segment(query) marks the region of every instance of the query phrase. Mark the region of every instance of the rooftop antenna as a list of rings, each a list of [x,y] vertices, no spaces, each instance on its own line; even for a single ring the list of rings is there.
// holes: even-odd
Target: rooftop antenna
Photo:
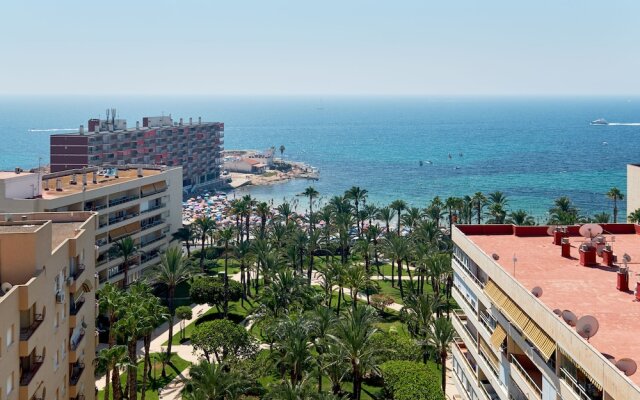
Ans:
[[[516,272],[516,264],[518,260],[515,253],[514,253],[512,258],[513,264],[513,274],[515,278]]]
[[[630,376],[634,374],[636,372],[637,368],[637,363],[633,360],[629,358],[622,358],[615,363],[616,367],[623,372],[626,376]]]
[[[115,125],[115,124],[116,109],[112,108],[111,111],[112,124]]]
[[[571,326],[576,326],[577,320],[577,318],[575,314],[569,310],[563,310],[561,316],[566,323]]]
[[[578,334],[589,341],[590,337],[592,337],[597,333],[599,328],[599,324],[596,318],[590,315],[587,315],[582,317],[577,321],[576,326],[576,330]]]
[[[536,286],[531,291],[532,294],[537,298],[541,297],[543,293],[542,287]]]

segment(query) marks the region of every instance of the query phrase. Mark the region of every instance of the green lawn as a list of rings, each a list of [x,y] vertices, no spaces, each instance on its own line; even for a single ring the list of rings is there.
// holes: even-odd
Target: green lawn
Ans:
[[[180,331],[174,331],[172,342],[172,344],[177,345],[181,344],[189,340],[190,337],[193,330],[198,323],[211,319],[215,319],[222,318],[222,314],[218,311],[216,307],[213,307],[203,314],[195,321],[185,327],[184,334],[184,339],[183,339]],[[246,318],[246,316],[254,309],[254,304],[250,300],[244,302],[244,307],[242,306],[241,301],[229,302],[229,319],[238,322]],[[168,341],[166,341],[163,345],[164,346],[168,345]]]
[[[151,372],[151,379],[147,383],[148,387],[146,391],[146,399],[155,400],[159,399],[158,394],[158,389],[164,387],[189,366],[189,362],[181,358],[175,353],[172,354],[171,364],[168,364],[165,368],[166,374],[166,378],[161,378],[162,370],[162,364],[156,360],[154,363],[154,355],[158,353],[153,353],[151,356],[153,368]],[[141,393],[143,374],[143,363],[139,361],[137,368],[137,382],[139,396]],[[123,390],[126,383],[126,372],[120,376]],[[104,391],[98,391],[98,400],[104,400]],[[110,394],[110,399],[114,399],[112,390]]]

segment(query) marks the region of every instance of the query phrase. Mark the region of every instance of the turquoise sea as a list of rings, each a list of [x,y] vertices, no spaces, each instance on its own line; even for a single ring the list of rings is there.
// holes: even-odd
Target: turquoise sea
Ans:
[[[285,144],[285,157],[306,162],[320,169],[322,179],[312,184],[326,197],[337,194],[354,185],[368,189],[371,201],[382,204],[400,197],[421,208],[435,195],[443,197],[501,190],[511,199],[511,208],[522,208],[543,219],[554,198],[567,194],[586,213],[610,211],[612,204],[603,194],[614,185],[626,191],[626,164],[640,161],[640,98],[600,98],[362,97],[0,97],[0,169],[31,168],[48,161],[48,136],[57,129],[75,129],[92,117],[104,117],[106,107],[116,107],[120,117],[128,119],[130,127],[144,116],[170,114],[176,119],[192,117],[225,122],[225,148],[263,148]],[[254,196],[264,199],[292,198],[310,184],[305,180],[249,189]],[[622,125],[590,126],[589,121],[602,117]]]

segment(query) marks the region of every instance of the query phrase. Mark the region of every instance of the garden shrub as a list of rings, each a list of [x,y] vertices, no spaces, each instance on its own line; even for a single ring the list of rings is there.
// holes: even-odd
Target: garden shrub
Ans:
[[[441,389],[441,373],[433,363],[427,364],[411,361],[387,361],[380,366],[384,382],[384,390],[387,398],[395,400],[445,400],[445,396]]]

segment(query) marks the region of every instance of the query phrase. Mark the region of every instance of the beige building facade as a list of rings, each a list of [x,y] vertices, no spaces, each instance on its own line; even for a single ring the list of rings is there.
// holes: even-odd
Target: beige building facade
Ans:
[[[640,164],[628,164],[627,167],[627,191],[626,195],[627,205],[627,215],[640,208]]]
[[[29,400],[94,399],[93,361],[95,354],[95,237],[96,215],[90,212],[0,214],[0,400]]]
[[[640,374],[633,368],[640,360],[640,347],[635,334],[640,328],[640,303],[637,299],[636,279],[626,268],[625,254],[633,260],[640,258],[640,226],[630,224],[601,224],[602,232],[592,239],[581,236],[578,225],[559,229],[542,226],[522,227],[507,225],[458,225],[453,228],[452,236],[454,247],[452,260],[453,280],[452,296],[460,307],[453,315],[452,322],[458,335],[452,346],[454,380],[463,398],[473,400],[517,400],[530,399],[553,400],[625,400],[640,399]]]
[[[94,167],[42,175],[17,171],[0,173],[0,212],[45,212],[96,211],[95,245],[98,251],[96,269],[100,286],[107,282],[123,286],[125,273],[123,259],[114,252],[114,243],[126,237],[132,237],[138,251],[129,262],[128,275],[129,284],[139,278],[144,270],[158,263],[162,252],[172,239],[172,234],[181,227],[182,171],[181,167],[147,166],[122,166],[107,168]]]

